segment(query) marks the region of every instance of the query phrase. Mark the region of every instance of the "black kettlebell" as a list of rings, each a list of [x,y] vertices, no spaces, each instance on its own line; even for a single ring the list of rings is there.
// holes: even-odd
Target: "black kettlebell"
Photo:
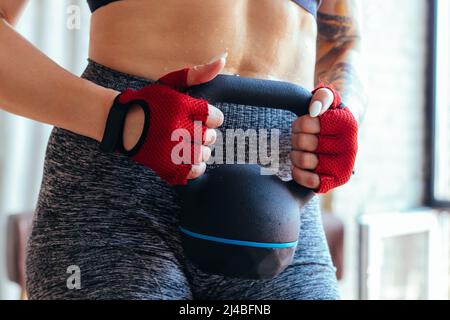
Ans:
[[[204,272],[227,276],[251,279],[273,278],[285,269],[292,261],[298,241],[300,222],[300,207],[313,196],[313,191],[299,185],[295,181],[284,182],[274,175],[261,175],[261,167],[255,164],[226,164],[215,167],[199,178],[188,182],[186,186],[177,187],[181,201],[180,227],[185,255]],[[307,114],[312,95],[308,90],[291,83],[224,75],[219,75],[212,81],[189,89],[186,93],[194,97],[207,99],[210,104],[227,103],[282,109],[292,111],[298,116]]]

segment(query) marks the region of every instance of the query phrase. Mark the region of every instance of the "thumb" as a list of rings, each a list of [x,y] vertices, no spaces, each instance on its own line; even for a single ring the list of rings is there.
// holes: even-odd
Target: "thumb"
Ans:
[[[323,88],[316,91],[313,97],[309,108],[310,116],[312,117],[316,117],[320,115],[321,115],[328,110],[333,102],[334,98],[334,95],[332,91],[326,88]]]
[[[220,73],[226,64],[226,60],[228,53],[226,52],[215,58],[208,63],[203,65],[196,66],[190,69],[187,78],[187,85],[192,86],[204,83],[210,81],[216,77]]]

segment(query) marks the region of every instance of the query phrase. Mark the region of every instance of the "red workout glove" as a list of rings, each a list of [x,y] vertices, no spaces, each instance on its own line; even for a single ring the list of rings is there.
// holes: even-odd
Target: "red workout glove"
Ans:
[[[330,86],[320,85],[313,91],[313,95],[318,90],[324,88],[330,89],[334,95],[334,100],[329,110],[319,117],[321,131],[318,135],[318,146],[316,150],[318,158],[318,165],[314,172],[320,176],[320,185],[316,192],[319,193],[325,193],[332,189],[347,183],[352,174],[358,147],[357,137],[358,131],[358,126],[354,117],[348,108],[342,103],[340,94]]]
[[[151,169],[164,180],[171,185],[186,184],[188,175],[192,167],[192,162],[176,164],[172,161],[172,151],[181,141],[172,141],[172,133],[178,129],[186,129],[192,140],[186,141],[191,149],[191,156],[197,157],[201,149],[200,141],[194,141],[194,121],[201,121],[201,139],[203,144],[206,128],[205,124],[208,114],[208,102],[203,99],[197,99],[177,91],[187,88],[187,76],[189,69],[184,69],[167,74],[155,83],[147,86],[140,90],[129,89],[118,95],[109,114],[104,136],[100,148],[106,152],[118,151],[130,156],[133,160]],[[132,105],[138,105],[144,110],[145,116],[144,130],[137,144],[132,150],[128,151],[123,147],[123,129],[126,115]]]

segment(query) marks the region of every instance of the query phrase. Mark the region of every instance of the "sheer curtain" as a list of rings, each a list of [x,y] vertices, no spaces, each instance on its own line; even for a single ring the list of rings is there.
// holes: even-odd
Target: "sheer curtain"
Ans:
[[[33,210],[36,203],[42,176],[43,163],[48,137],[52,128],[35,122],[0,111],[0,299],[14,299],[18,297],[18,288],[7,280],[5,257],[5,231],[7,215],[14,213]],[[37,47],[63,67],[78,75],[81,73],[86,64],[88,44],[89,12],[85,0],[31,0],[15,30],[19,32]]]

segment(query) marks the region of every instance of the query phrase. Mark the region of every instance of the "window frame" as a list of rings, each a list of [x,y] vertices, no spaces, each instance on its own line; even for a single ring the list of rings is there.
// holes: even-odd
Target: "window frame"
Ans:
[[[438,52],[439,14],[438,9],[440,0],[429,0],[428,44],[428,60],[427,81],[428,85],[427,90],[426,124],[427,132],[427,146],[426,150],[428,155],[428,164],[426,172],[427,179],[425,197],[425,201],[426,205],[437,208],[450,208],[450,199],[444,200],[436,198],[436,163],[437,159],[436,155],[437,149],[437,125],[436,120],[438,107],[437,102],[438,87],[437,83],[438,71]]]

